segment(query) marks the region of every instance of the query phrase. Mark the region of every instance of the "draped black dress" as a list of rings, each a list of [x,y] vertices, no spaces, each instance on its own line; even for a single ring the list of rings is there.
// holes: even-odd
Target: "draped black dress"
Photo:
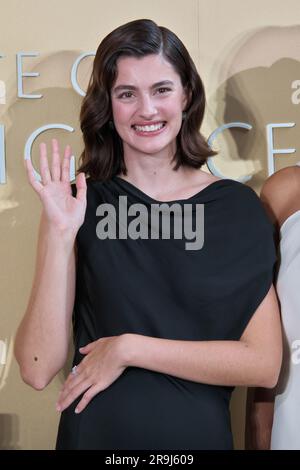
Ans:
[[[76,294],[73,315],[75,354],[73,364],[77,364],[84,358],[77,349],[102,337],[120,335],[127,332],[153,337],[189,341],[238,340],[271,286],[274,264],[276,259],[272,227],[255,192],[244,184],[229,179],[219,180],[187,199],[167,202],[169,206],[176,202],[180,207],[189,204],[195,216],[197,205],[204,204],[204,243],[200,250],[186,250],[186,238],[150,238],[150,228],[147,238],[117,238],[100,239],[97,234],[97,225],[105,216],[98,216],[97,207],[105,203],[119,211],[119,196],[127,196],[127,208],[138,202],[149,209],[152,205],[161,204],[124,179],[116,176],[105,182],[87,180],[87,207],[84,222],[77,234],[78,258],[76,274]],[[131,449],[164,450],[233,449],[229,409],[229,404],[233,387],[208,385],[137,367],[127,367],[120,377],[107,388],[95,396],[82,413],[75,414],[74,410],[81,397],[62,412],[55,449],[103,449],[114,450]],[[119,221],[117,216],[110,219],[118,229]],[[127,222],[133,221],[137,216],[129,216]],[[77,189],[74,183],[72,187],[74,195]]]

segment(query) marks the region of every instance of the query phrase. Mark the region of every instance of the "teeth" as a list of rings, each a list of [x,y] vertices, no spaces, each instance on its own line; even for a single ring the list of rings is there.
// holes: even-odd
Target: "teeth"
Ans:
[[[164,126],[164,123],[160,123],[156,125],[144,126],[139,126],[135,125],[133,126],[135,130],[143,132],[151,132],[156,131],[160,129]]]

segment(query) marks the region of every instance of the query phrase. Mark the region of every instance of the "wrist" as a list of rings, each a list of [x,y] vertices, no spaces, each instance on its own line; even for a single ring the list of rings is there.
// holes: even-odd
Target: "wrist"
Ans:
[[[42,211],[41,218],[41,226],[42,232],[50,238],[56,241],[58,239],[65,241],[69,241],[74,243],[78,229],[76,229],[66,222],[59,222],[55,223],[49,219],[44,211]]]
[[[135,341],[136,335],[132,333],[125,333],[120,336],[120,352],[122,365],[125,367],[128,367],[132,365],[132,363],[134,355],[135,345]]]
[[[76,233],[74,230],[70,229],[64,229],[50,225],[47,229],[46,227],[48,237],[52,242],[52,240],[56,242],[61,242],[62,245],[69,245],[73,246],[74,243],[76,238]]]
[[[72,254],[74,247],[74,243],[76,238],[76,234],[68,233],[70,234],[63,234],[53,226],[44,225],[41,233],[39,238],[39,246],[43,253],[49,252],[53,254],[51,255],[63,256],[67,255],[68,256]]]

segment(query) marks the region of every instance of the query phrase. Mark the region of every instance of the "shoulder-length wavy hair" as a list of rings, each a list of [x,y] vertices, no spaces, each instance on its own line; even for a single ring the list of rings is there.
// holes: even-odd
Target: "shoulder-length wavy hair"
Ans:
[[[205,92],[203,84],[193,61],[184,45],[172,31],[148,19],[141,19],[129,22],[115,29],[104,38],[97,49],[87,91],[82,103],[80,114],[80,124],[84,142],[84,149],[80,157],[82,161],[76,173],[83,172],[89,175],[90,179],[104,181],[119,173],[127,174],[124,158],[122,141],[117,132],[111,124],[112,117],[111,90],[117,77],[117,60],[121,57],[127,56],[140,58],[151,54],[161,54],[173,67],[180,77],[182,85],[186,91],[189,99],[185,110],[186,114],[177,138],[176,152],[173,158],[175,171],[182,165],[199,168],[205,163],[208,157],[218,154],[209,145],[200,132],[205,109]]]

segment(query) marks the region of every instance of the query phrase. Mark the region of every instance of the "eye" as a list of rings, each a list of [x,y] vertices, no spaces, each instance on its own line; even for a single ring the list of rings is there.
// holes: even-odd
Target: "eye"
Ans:
[[[171,91],[171,89],[166,87],[162,87],[157,90],[159,93],[160,94],[165,94],[166,92]]]
[[[132,92],[128,91],[122,93],[117,97],[120,98],[130,98],[132,95],[133,97]]]

